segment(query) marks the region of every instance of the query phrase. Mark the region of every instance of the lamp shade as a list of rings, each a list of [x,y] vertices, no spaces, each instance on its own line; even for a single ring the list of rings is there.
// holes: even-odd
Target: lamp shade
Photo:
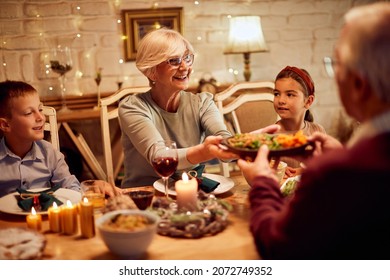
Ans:
[[[228,43],[224,50],[224,54],[246,53],[259,52],[264,52],[268,50],[264,37],[261,25],[261,20],[259,16],[239,16],[230,18],[230,23]]]

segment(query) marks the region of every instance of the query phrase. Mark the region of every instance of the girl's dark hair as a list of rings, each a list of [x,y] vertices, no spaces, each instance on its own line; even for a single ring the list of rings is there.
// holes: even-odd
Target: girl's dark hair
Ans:
[[[314,95],[314,83],[309,73],[304,69],[293,67],[288,66],[279,72],[279,73],[276,77],[275,81],[276,81],[283,78],[291,78],[298,82],[301,86],[303,88],[303,92],[306,98],[310,95]],[[314,120],[313,114],[311,113],[309,109],[308,109],[305,114],[304,120],[308,121],[309,122],[313,122]]]

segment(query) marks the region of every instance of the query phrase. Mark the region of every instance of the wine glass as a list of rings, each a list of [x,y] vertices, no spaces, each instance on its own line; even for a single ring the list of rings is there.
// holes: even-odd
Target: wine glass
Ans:
[[[170,176],[173,175],[177,168],[178,164],[178,154],[176,142],[169,140],[163,140],[156,142],[153,146],[152,164],[154,169],[158,175],[162,177],[164,184],[164,188],[166,197],[168,197],[168,181]]]
[[[60,75],[59,80],[61,92],[61,98],[62,106],[59,111],[70,111],[66,104],[65,96],[66,92],[65,83],[65,74],[72,70],[72,65],[71,50],[68,46],[57,45],[57,47],[53,48],[52,53],[50,60],[50,67],[52,71]]]

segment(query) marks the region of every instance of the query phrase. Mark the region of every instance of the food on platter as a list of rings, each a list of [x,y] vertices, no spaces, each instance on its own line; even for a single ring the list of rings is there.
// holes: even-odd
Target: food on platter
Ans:
[[[304,135],[302,129],[294,134],[273,134],[261,133],[257,134],[251,133],[245,133],[237,134],[231,137],[225,139],[221,142],[229,150],[237,154],[242,158],[248,160],[252,160],[256,157],[258,149],[263,145],[267,145],[269,149],[269,157],[293,156],[300,155],[304,155],[312,151],[314,143],[307,140],[307,137]]]
[[[301,130],[294,134],[269,134],[265,133],[257,134],[246,133],[238,134],[228,139],[228,143],[233,147],[239,148],[256,149],[265,144],[268,145],[270,150],[276,150],[280,149],[293,148],[301,146],[307,143],[307,139],[302,130]]]

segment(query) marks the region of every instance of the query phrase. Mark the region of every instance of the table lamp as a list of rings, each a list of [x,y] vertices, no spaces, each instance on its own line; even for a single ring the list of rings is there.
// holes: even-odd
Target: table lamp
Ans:
[[[244,57],[244,76],[246,81],[249,81],[251,76],[250,63],[250,53],[260,52],[264,52],[268,51],[264,37],[261,25],[261,21],[259,16],[239,16],[230,18],[230,24],[228,42],[223,54],[234,54],[243,53]]]

